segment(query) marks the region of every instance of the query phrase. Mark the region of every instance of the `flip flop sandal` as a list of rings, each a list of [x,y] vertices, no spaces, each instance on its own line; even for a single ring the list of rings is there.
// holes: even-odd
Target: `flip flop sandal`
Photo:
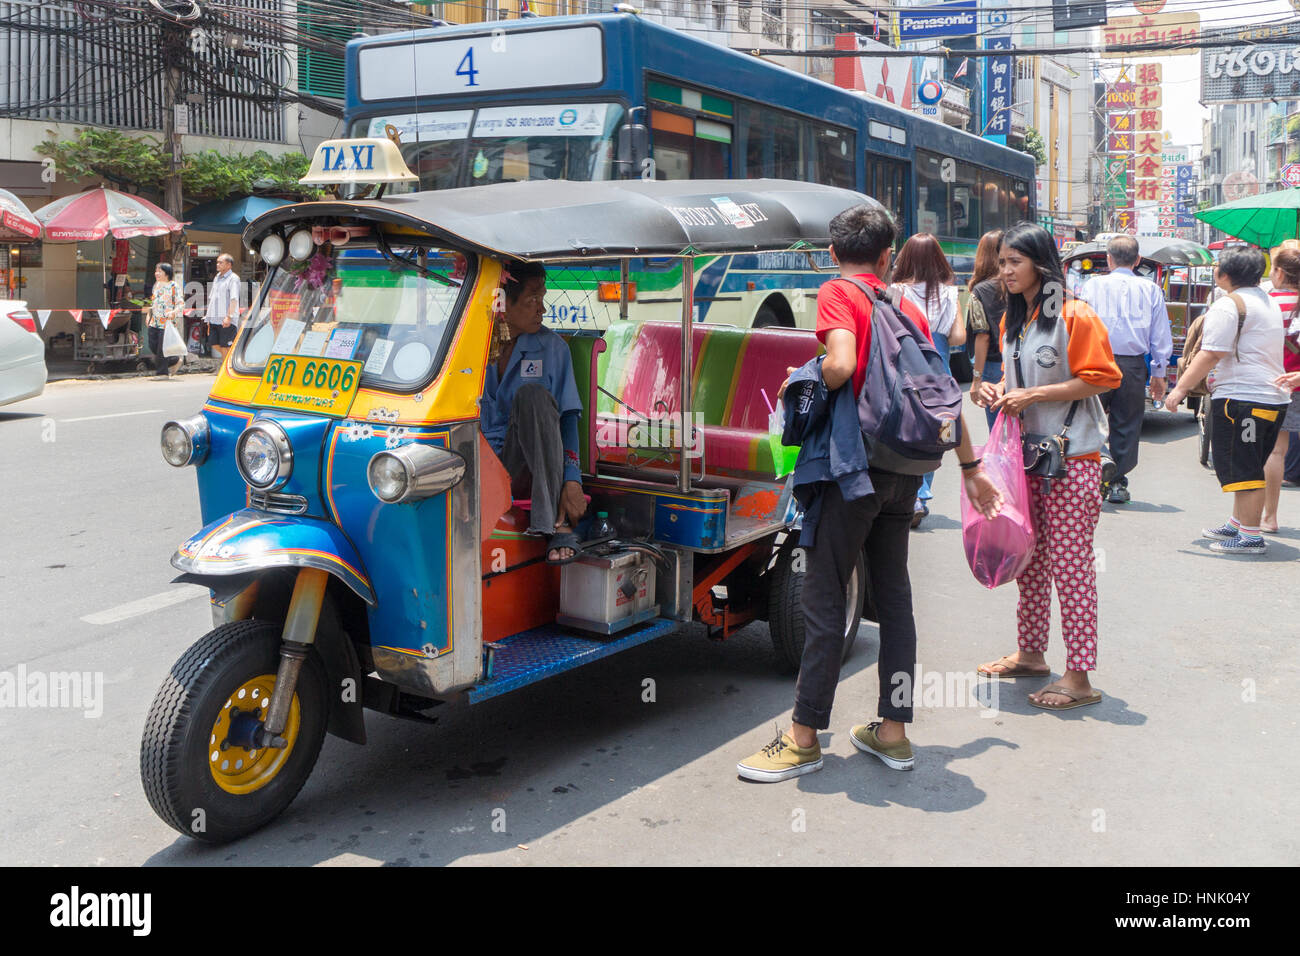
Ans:
[[[995,678],[1015,678],[1027,676],[1049,676],[1051,672],[1050,668],[1044,668],[1040,670],[1031,668],[1018,662],[1012,661],[1008,656],[1004,656],[990,665],[982,665],[977,670],[977,675]],[[997,672],[983,669],[987,667],[995,667],[1001,665],[1006,669]]]
[[[548,551],[546,563],[552,565],[563,565],[571,563],[583,554],[582,544],[577,535],[571,531],[553,534],[549,538],[547,547]],[[564,548],[571,549],[572,553],[568,558],[560,558],[553,560],[549,557],[549,552]]]
[[[1065,710],[1097,703],[1102,700],[1102,694],[1094,689],[1090,696],[1078,694],[1058,684],[1053,684],[1036,691],[1037,696],[1050,693],[1068,697],[1071,702],[1063,705],[1051,705],[1035,701],[1032,697],[1027,699],[1032,705],[1040,708],[1054,711]]]

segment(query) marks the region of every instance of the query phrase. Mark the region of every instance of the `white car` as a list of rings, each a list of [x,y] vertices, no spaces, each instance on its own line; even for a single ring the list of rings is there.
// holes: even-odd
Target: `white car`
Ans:
[[[36,331],[35,318],[26,310],[26,301],[20,300],[0,299],[0,406],[41,395],[47,380],[44,343]]]

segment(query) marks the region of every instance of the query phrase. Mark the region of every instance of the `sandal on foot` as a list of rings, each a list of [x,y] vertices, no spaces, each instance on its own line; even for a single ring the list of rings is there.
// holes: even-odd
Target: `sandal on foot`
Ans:
[[[996,678],[1016,678],[1026,676],[1048,676],[1051,672],[1050,667],[1044,666],[1040,669],[1035,669],[1021,663],[1014,661],[1008,656],[1004,656],[997,661],[980,666],[977,670],[977,675]],[[986,668],[1003,667],[1001,671],[994,671]]]
[[[1079,694],[1059,684],[1053,684],[1036,691],[1035,695],[1056,694],[1069,698],[1069,704],[1055,705],[1037,702],[1031,695],[1028,699],[1031,704],[1042,709],[1054,710],[1064,710],[1099,703],[1102,699],[1102,694],[1094,689],[1090,695]]]
[[[578,536],[571,531],[565,531],[552,534],[548,541],[548,551],[546,563],[553,565],[563,565],[571,563],[582,554],[582,546]],[[568,557],[552,559],[549,552],[565,549],[571,549],[572,554]]]

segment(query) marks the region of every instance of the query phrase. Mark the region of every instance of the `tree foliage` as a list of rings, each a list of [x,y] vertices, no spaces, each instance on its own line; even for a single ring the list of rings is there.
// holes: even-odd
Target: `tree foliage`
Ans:
[[[162,195],[168,171],[168,156],[163,144],[153,137],[134,137],[117,130],[86,128],[77,130],[73,139],[61,141],[48,140],[37,146],[37,152],[54,159],[57,172],[71,179],[101,178],[129,191]],[[275,157],[262,149],[250,154],[225,155],[212,149],[185,154],[181,168],[182,190],[187,202],[198,202],[252,194],[314,199],[320,191],[299,184],[297,180],[307,172],[311,160],[299,151]]]
[[[1047,155],[1045,143],[1039,131],[1032,127],[1027,127],[1024,143],[1018,149],[1034,157],[1036,165],[1041,166],[1047,163]]]

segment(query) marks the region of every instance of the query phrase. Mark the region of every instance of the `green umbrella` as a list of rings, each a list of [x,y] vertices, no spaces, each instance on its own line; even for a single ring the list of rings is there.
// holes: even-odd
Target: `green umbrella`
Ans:
[[[1287,239],[1300,239],[1300,188],[1288,188],[1244,198],[1195,213],[1195,217],[1230,235],[1266,249],[1271,249]]]

